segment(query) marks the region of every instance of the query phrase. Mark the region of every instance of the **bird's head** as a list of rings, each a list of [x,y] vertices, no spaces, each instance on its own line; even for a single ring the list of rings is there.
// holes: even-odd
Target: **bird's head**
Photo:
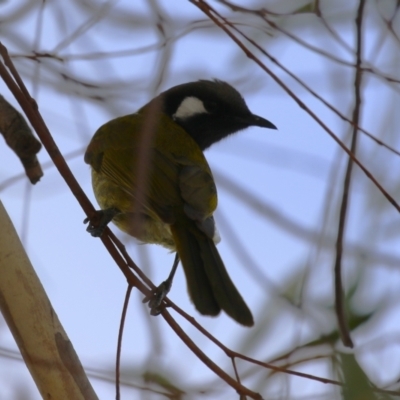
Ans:
[[[233,133],[251,126],[256,126],[273,129],[276,129],[275,125],[262,117],[252,114],[239,92],[226,82],[218,80],[199,80],[199,81],[182,84],[171,88],[158,96],[153,101],[161,101],[162,111],[172,118],[176,123],[183,127],[188,134],[196,141],[202,150],[206,149],[214,143]]]

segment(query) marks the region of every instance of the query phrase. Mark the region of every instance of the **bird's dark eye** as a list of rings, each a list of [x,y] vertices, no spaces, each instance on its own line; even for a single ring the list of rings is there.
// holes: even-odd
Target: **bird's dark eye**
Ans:
[[[219,107],[217,102],[209,101],[208,101],[204,103],[204,105],[206,109],[209,113],[215,113],[217,112]]]

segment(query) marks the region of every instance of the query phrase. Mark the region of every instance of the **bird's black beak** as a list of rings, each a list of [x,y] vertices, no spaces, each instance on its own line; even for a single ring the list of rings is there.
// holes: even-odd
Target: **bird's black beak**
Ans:
[[[248,114],[246,115],[242,115],[235,118],[236,119],[238,123],[242,124],[247,127],[254,126],[255,126],[272,129],[277,129],[277,127],[269,121],[259,116],[252,114]]]
[[[277,127],[269,121],[259,116],[252,114],[249,122],[251,126],[257,126],[272,129],[277,129]]]

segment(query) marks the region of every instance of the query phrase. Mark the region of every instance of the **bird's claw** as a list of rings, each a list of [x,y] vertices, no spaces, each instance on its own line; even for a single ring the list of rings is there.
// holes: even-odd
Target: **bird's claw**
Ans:
[[[154,316],[158,315],[162,312],[163,306],[163,301],[169,292],[171,288],[172,284],[170,281],[166,280],[159,285],[152,293],[151,295],[147,296],[143,299],[143,303],[148,303],[150,310],[150,314]]]
[[[84,219],[83,223],[89,223],[89,224],[86,230],[94,237],[101,237],[104,231],[108,224],[116,215],[120,213],[119,209],[113,208],[109,208],[104,210],[96,210],[94,215],[90,217]]]

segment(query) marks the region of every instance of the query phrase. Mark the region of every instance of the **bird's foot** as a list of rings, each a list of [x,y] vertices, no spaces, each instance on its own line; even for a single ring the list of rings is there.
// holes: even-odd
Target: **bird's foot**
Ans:
[[[103,210],[96,210],[94,216],[85,218],[84,223],[89,223],[89,224],[86,230],[94,237],[100,237],[103,233],[109,222],[118,214],[120,214],[119,210],[115,208],[110,208]]]
[[[150,296],[146,296],[143,300],[143,303],[148,303],[150,310],[150,314],[154,316],[158,315],[162,312],[163,306],[162,308],[163,303],[162,303],[165,298],[171,289],[172,283],[169,279],[163,282],[154,290]]]

